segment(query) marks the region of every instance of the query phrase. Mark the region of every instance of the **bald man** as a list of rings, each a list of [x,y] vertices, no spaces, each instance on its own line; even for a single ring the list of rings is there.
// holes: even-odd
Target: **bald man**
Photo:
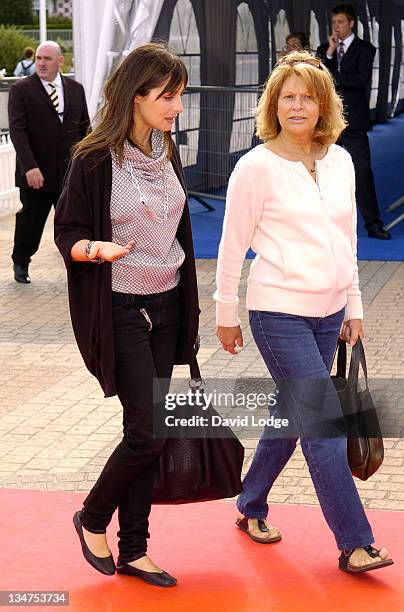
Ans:
[[[31,283],[28,268],[31,258],[38,250],[44,227],[52,205],[55,206],[60,195],[63,178],[69,161],[72,146],[86,135],[89,124],[89,119],[83,86],[74,80],[60,74],[63,58],[59,45],[52,41],[46,41],[37,48],[35,59],[35,74],[20,80],[11,87],[9,97],[9,115],[10,135],[16,151],[16,185],[20,190],[21,209],[16,215],[14,246],[12,256],[15,280],[20,283],[27,284]]]

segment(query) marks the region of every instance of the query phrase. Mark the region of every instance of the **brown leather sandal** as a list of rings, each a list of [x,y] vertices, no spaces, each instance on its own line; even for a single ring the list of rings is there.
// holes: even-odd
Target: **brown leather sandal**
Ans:
[[[245,517],[241,518],[238,518],[235,523],[238,527],[250,537],[253,541],[264,544],[272,543],[280,541],[282,538],[281,534],[268,538],[261,538],[253,535],[249,532],[248,527],[248,519]],[[260,531],[267,534],[270,530],[266,525],[264,520],[258,518],[258,527]]]
[[[349,573],[361,573],[388,566],[394,564],[394,561],[391,559],[386,559],[379,561],[363,566],[354,566],[349,563],[349,559],[355,549],[350,549],[346,550],[343,550],[339,558],[339,569],[340,569]],[[381,549],[377,549],[370,545],[363,547],[369,556],[373,558],[378,557]]]

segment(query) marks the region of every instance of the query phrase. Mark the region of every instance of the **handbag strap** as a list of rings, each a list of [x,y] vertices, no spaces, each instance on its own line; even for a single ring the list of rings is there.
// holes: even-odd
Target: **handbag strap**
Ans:
[[[337,367],[336,376],[339,378],[346,378],[347,358],[346,342],[340,339],[339,338],[336,351],[337,353]]]
[[[366,389],[368,389],[368,374],[366,361],[364,349],[363,344],[359,337],[352,350],[350,366],[349,370],[348,379],[357,385],[359,373],[359,368],[361,365],[364,374]]]
[[[190,373],[190,387],[199,387],[203,382],[195,350],[193,350],[192,358],[189,365]]]

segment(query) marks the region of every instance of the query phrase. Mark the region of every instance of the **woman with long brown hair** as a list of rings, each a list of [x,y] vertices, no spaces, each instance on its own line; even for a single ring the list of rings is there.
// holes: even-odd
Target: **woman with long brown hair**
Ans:
[[[160,569],[147,555],[148,522],[156,462],[165,440],[153,438],[153,379],[162,379],[160,387],[163,394],[175,363],[190,363],[197,334],[199,311],[190,220],[183,173],[178,153],[171,139],[171,129],[178,114],[182,112],[181,94],[187,82],[187,71],[182,61],[161,44],[150,43],[133,50],[115,72],[105,86],[105,101],[99,113],[99,121],[93,132],[77,145],[55,216],[55,240],[67,267],[70,310],[77,343],[87,367],[98,379],[106,397],[117,394],[123,407],[123,438],[111,455],[80,511],[75,513],[73,521],[80,540],[84,557],[98,571],[110,575],[120,573],[138,577],[154,585],[167,587],[176,584],[176,579]],[[119,555],[116,567],[107,544],[106,530],[116,508],[119,516]]]

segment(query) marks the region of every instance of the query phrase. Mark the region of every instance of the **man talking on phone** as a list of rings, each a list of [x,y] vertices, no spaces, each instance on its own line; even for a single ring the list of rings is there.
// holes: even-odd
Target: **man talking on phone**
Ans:
[[[353,31],[356,24],[357,18],[353,6],[344,2],[332,8],[332,32],[327,43],[320,46],[316,51],[332,74],[336,83],[337,90],[343,99],[348,126],[340,138],[339,142],[350,154],[354,163],[356,179],[356,198],[359,209],[364,220],[369,237],[380,239],[390,239],[391,235],[384,230],[377,201],[373,173],[371,167],[371,160],[369,142],[367,132],[371,127],[371,123],[368,99],[368,91],[372,76],[372,69],[376,48],[368,42],[359,38]]]

